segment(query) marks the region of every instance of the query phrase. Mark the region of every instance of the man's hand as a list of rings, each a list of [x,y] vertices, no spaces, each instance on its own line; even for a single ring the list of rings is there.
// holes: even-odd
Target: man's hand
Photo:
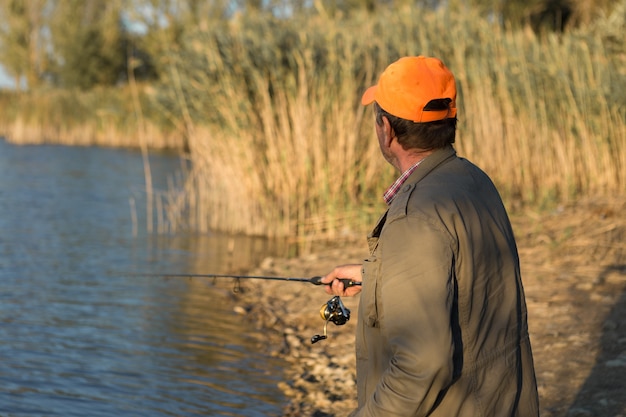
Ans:
[[[325,291],[329,294],[340,296],[354,296],[362,290],[360,285],[344,288],[344,285],[338,279],[349,279],[356,282],[362,282],[362,264],[348,264],[335,267],[333,270],[321,279],[321,283],[333,283],[325,286]]]

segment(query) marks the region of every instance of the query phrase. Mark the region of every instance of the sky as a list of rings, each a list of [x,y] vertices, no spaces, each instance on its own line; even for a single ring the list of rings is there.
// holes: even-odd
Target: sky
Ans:
[[[13,88],[14,84],[12,80],[7,74],[2,66],[0,66],[0,88]]]

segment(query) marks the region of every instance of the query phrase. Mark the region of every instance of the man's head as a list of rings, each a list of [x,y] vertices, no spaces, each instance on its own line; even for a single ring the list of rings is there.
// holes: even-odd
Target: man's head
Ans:
[[[388,66],[381,75],[377,84],[366,90],[361,99],[363,105],[375,103],[376,123],[381,126],[385,116],[388,120],[398,141],[405,149],[417,148],[428,149],[440,148],[454,142],[456,126],[456,86],[453,74],[439,59],[421,56],[402,58]]]

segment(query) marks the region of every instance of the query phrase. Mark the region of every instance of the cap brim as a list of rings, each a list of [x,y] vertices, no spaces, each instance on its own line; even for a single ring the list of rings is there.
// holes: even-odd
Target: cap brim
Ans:
[[[374,102],[375,100],[375,95],[377,88],[376,84],[375,86],[370,87],[366,90],[361,99],[362,106],[363,105],[368,105]]]

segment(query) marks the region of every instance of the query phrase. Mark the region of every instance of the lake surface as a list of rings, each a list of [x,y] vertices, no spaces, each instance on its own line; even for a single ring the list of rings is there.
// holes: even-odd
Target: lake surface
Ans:
[[[51,146],[13,146],[0,139],[0,416],[9,416],[231,416],[280,416],[285,400],[277,385],[281,378],[283,362],[264,353],[261,337],[235,312],[228,291],[201,280],[131,276],[124,271],[220,273],[253,266],[274,249],[264,240],[216,236],[160,236],[145,232],[145,196],[142,158],[139,153],[125,150]],[[178,156],[150,155],[154,186],[163,190],[181,166]]]

